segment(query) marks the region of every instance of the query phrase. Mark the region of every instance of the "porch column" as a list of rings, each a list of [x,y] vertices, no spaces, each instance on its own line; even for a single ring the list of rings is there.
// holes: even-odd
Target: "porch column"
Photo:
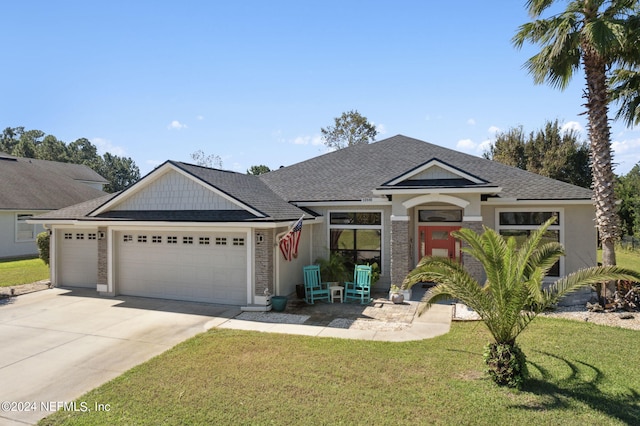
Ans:
[[[464,267],[472,277],[476,279],[483,286],[486,279],[486,277],[484,270],[481,263],[476,259],[471,256],[464,251],[462,254],[462,263]],[[483,233],[482,222],[480,221],[463,221],[461,225],[463,228],[467,228],[472,230],[477,233]],[[463,247],[468,245],[465,243],[463,243]]]
[[[410,223],[409,216],[397,216],[391,215],[390,248],[390,269],[391,283],[400,286],[405,277],[412,269],[410,237]]]
[[[274,289],[274,260],[273,256],[274,252],[274,233],[272,229],[254,229],[255,253],[255,285],[254,296],[264,297],[264,292],[267,287],[273,295]]]
[[[108,233],[106,227],[99,227],[97,235],[98,257],[97,283],[96,290],[102,294],[109,295],[114,295],[113,292],[108,292]]]

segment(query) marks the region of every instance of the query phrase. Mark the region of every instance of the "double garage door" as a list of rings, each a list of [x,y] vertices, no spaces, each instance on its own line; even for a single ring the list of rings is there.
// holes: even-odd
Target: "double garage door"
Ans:
[[[115,233],[116,256],[115,256],[116,290],[118,294],[169,299],[238,305],[247,303],[247,250],[245,233],[166,232],[135,232],[124,231]]]

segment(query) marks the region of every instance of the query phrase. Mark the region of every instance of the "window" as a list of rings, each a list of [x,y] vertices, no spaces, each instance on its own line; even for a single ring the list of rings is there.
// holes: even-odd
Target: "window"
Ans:
[[[438,210],[419,210],[419,222],[462,222],[462,210],[436,209]]]
[[[152,236],[152,243],[157,243],[155,244],[162,243],[162,236]]]
[[[210,243],[210,238],[208,237],[199,237],[199,245],[209,245]]]
[[[167,244],[177,244],[177,236],[168,236],[167,239]]]
[[[16,214],[16,233],[15,238],[16,242],[23,241],[30,241],[35,239],[36,235],[35,224],[30,224],[25,221],[32,218],[34,216],[30,214]]]
[[[245,241],[244,238],[233,238],[233,245],[236,246],[244,246]]]
[[[189,236],[190,237],[185,236],[182,241],[184,245],[185,244],[193,244],[193,237]]]
[[[87,235],[87,239],[90,240],[96,240],[97,238],[97,234],[95,233],[88,233]]]
[[[381,247],[382,243],[382,214],[379,212],[330,212],[329,224],[330,251],[338,253],[344,256],[347,261],[348,266],[351,267],[356,264],[367,264],[377,263],[382,269],[381,255],[382,251]]]
[[[145,235],[138,235],[137,238],[137,242],[140,243],[147,243],[147,236]]]
[[[76,239],[79,240],[84,240],[84,233],[77,233],[76,235]]]
[[[73,234],[71,233],[64,233],[64,239],[67,240],[72,240],[73,238]]]
[[[215,242],[216,245],[227,245],[227,238],[225,237],[216,237]]]
[[[497,212],[498,218],[498,230],[500,234],[506,237],[515,237],[518,247],[530,236],[532,232],[549,219],[555,216],[556,222],[548,228],[543,237],[542,243],[553,242],[562,242],[561,211],[545,210],[536,211],[526,210],[515,210],[504,211],[500,210]],[[559,277],[561,274],[561,267],[563,260],[562,258],[548,271],[548,276],[553,277]]]
[[[125,234],[124,236],[123,234],[123,242],[132,242],[133,240],[133,236],[129,234]]]

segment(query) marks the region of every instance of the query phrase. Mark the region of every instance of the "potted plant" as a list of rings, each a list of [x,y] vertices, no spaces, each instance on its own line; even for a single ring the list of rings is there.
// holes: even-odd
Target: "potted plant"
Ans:
[[[394,284],[393,284],[390,289],[390,294],[389,299],[395,304],[400,304],[404,303],[404,296],[403,292],[401,288]]]
[[[320,273],[323,281],[331,283],[338,283],[346,281],[349,279],[349,274],[343,256],[336,252],[332,252],[328,259],[323,258],[319,258],[315,261],[320,267]]]

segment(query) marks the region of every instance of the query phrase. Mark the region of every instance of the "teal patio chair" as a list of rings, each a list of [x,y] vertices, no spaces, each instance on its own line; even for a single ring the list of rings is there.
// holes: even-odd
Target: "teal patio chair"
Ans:
[[[371,266],[365,265],[357,265],[354,271],[354,282],[345,282],[345,301],[350,300],[360,300],[361,304],[368,304],[371,300],[371,280],[372,270]]]
[[[328,283],[321,281],[320,269],[319,265],[311,265],[303,267],[305,292],[305,301],[310,304],[314,304],[314,300],[327,300],[329,303],[331,295]]]

